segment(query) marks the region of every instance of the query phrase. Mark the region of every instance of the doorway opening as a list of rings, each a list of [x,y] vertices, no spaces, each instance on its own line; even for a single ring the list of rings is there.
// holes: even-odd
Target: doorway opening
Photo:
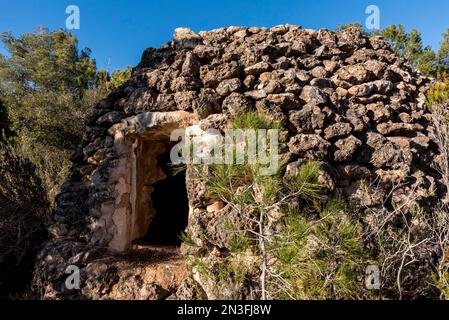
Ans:
[[[187,227],[189,210],[188,199],[186,184],[186,175],[185,170],[177,172],[170,165],[170,160],[169,153],[165,153],[157,158],[158,163],[166,178],[157,182],[153,186],[153,191],[151,195],[151,200],[155,215],[148,228],[144,241],[150,244],[161,245],[174,245],[178,246],[182,243],[180,237]]]
[[[154,140],[138,139],[135,144],[134,185],[131,199],[133,203],[132,235],[133,243],[140,246],[154,245],[161,246],[181,246],[181,236],[188,224],[189,206],[185,170],[175,170],[171,165],[170,152],[175,143],[164,140]]]
[[[114,201],[106,201],[101,204],[99,221],[106,226],[106,232],[98,233],[98,241],[103,240],[107,241],[111,250],[121,252],[131,249],[139,249],[140,245],[144,247],[153,245],[172,246],[181,245],[180,237],[188,225],[189,205],[185,172],[179,172],[175,174],[171,167],[170,153],[174,145],[181,141],[171,141],[172,134],[178,129],[185,129],[198,121],[197,115],[183,111],[172,112],[145,112],[126,119],[110,128],[110,133],[114,135],[114,148],[118,158],[117,162],[111,171],[109,181],[114,197]],[[181,135],[177,140],[183,140]]]

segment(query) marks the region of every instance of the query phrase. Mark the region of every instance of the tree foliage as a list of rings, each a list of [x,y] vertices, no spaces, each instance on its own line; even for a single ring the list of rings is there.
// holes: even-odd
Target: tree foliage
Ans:
[[[392,49],[397,55],[406,59],[410,62],[412,66],[420,70],[423,74],[431,76],[436,76],[439,68],[437,54],[433,51],[431,46],[425,46],[423,45],[421,33],[414,29],[407,33],[403,25],[399,24],[400,25],[392,25],[378,32],[390,45]]]
[[[10,57],[0,56],[0,89],[3,93],[3,98],[13,130],[18,134],[25,134],[34,138],[35,142],[66,149],[73,148],[79,141],[82,130],[84,113],[83,109],[83,98],[87,90],[91,89],[94,84],[96,73],[96,62],[90,58],[90,50],[78,50],[76,37],[68,32],[62,31],[50,32],[45,29],[38,33],[28,33],[16,38],[11,33],[2,33],[2,40],[9,53]]]
[[[438,56],[439,72],[442,73],[444,72],[449,73],[449,28],[446,33],[444,33],[440,48],[438,52]]]
[[[111,75],[105,70],[100,70],[97,77],[98,81],[98,85],[102,93],[107,93],[119,87],[125,83],[131,78],[132,72],[132,67],[128,65],[125,69],[121,70],[114,70]]]
[[[67,173],[69,155],[74,147],[80,142],[85,123],[84,119],[93,105],[101,96],[95,85],[97,71],[95,61],[90,58],[90,49],[79,50],[76,37],[68,32],[62,31],[51,32],[45,28],[36,33],[27,33],[15,38],[11,33],[3,33],[0,38],[8,52],[7,56],[0,56],[0,140],[4,140],[0,146],[0,222],[3,248],[0,252],[0,260],[3,270],[12,270],[23,268],[25,273],[31,274],[34,258],[41,242],[45,237],[45,227],[51,220],[51,209],[54,198]],[[11,276],[9,271],[4,276]],[[22,260],[22,256],[29,257]]]
[[[343,30],[353,26],[361,29],[365,35],[378,35],[382,36],[396,54],[400,57],[407,59],[411,65],[421,71],[423,75],[435,77],[442,73],[449,73],[449,30],[443,34],[443,38],[439,49],[436,53],[431,46],[424,46],[422,39],[422,35],[418,30],[413,29],[408,33],[403,25],[391,25],[383,29],[372,32],[364,29],[362,24],[358,23],[350,23],[343,25],[339,25],[336,30]]]
[[[9,129],[10,125],[9,122],[6,108],[3,103],[1,99],[1,94],[0,96],[0,141],[1,141],[7,136],[10,134]]]
[[[443,107],[448,104],[449,100],[449,79],[444,72],[440,77],[439,81],[437,81],[427,93],[427,104],[429,108],[434,108]]]
[[[22,156],[33,162],[51,199],[55,195],[67,172],[69,155],[81,140],[84,130],[86,118],[96,103],[110,91],[119,86],[129,79],[132,69],[128,67],[122,71],[114,71],[112,77],[105,71],[97,72],[95,59],[90,58],[90,49],[79,50],[77,38],[69,32],[63,31],[50,32],[47,28],[35,33],[27,33],[16,38],[10,33],[2,33],[2,40],[9,53],[8,57],[0,56],[0,96],[4,103],[0,107],[0,123],[5,129],[10,143],[15,145],[15,149],[21,152]]]

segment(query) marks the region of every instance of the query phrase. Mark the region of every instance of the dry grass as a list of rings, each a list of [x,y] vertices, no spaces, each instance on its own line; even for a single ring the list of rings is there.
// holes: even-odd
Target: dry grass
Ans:
[[[438,170],[442,177],[442,181],[445,185],[447,190],[446,197],[443,201],[447,204],[449,204],[449,103],[445,105],[441,104],[437,106],[432,106],[432,125],[436,128],[434,133],[436,142],[440,151],[440,156],[438,163]]]
[[[1,144],[0,149],[0,274],[0,292],[5,291],[12,292],[24,289],[31,278],[34,262],[41,243],[45,240],[47,235],[45,227],[50,218],[50,207],[45,190],[40,179],[36,174],[36,167],[28,160],[19,155],[12,147]]]

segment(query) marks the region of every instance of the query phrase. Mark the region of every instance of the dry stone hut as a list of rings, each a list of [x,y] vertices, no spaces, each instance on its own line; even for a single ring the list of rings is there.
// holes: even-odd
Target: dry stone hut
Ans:
[[[322,168],[321,180],[331,192],[338,189],[365,208],[375,208],[382,204],[400,204],[411,196],[415,202],[429,204],[439,197],[442,190],[436,165],[439,160],[439,151],[433,140],[433,129],[425,104],[425,94],[430,82],[393,53],[380,37],[367,37],[356,27],[335,32],[327,30],[305,30],[298,26],[283,25],[271,28],[230,27],[195,34],[189,29],[177,29],[172,42],[158,49],[146,49],[129,82],[117,89],[97,105],[87,125],[83,142],[71,158],[73,165],[58,197],[54,223],[50,229],[52,236],[43,249],[36,267],[35,282],[45,298],[142,299],[192,298],[192,283],[202,288],[207,298],[215,297],[200,279],[192,280],[184,259],[175,247],[182,232],[187,229],[202,246],[220,248],[213,226],[215,217],[230,208],[213,204],[208,198],[206,179],[194,179],[188,167],[186,173],[173,177],[167,173],[171,148],[170,133],[175,129],[198,125],[204,130],[208,128],[224,128],[238,112],[254,110],[269,118],[281,121],[285,129],[285,138],[281,147],[282,157],[289,171],[306,159],[318,160]],[[81,268],[81,290],[71,290],[64,284],[68,276],[65,272],[69,264]],[[368,194],[361,192],[361,180],[373,181]],[[401,185],[391,194],[392,185]]]

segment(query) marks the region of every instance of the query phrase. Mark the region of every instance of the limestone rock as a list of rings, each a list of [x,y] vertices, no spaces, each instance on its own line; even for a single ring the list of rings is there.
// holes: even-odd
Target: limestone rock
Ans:
[[[353,157],[355,152],[362,144],[362,142],[358,139],[351,135],[347,138],[336,141],[335,146],[339,149],[334,152],[334,160],[338,162],[343,162],[350,161]]]
[[[327,94],[317,87],[309,86],[305,86],[307,87],[304,87],[300,98],[306,102],[307,103],[309,103],[317,105],[321,105],[326,104],[329,100],[329,98]]]
[[[326,116],[321,110],[318,106],[311,104],[307,104],[300,110],[294,110],[289,113],[289,120],[295,127],[298,132],[310,133],[314,131],[315,129],[319,129],[323,128]]]
[[[242,84],[240,80],[241,79],[235,78],[233,79],[225,80],[221,82],[218,86],[216,90],[218,94],[222,96],[226,96],[232,93],[237,91],[241,88]]]
[[[318,135],[312,134],[300,134],[291,138],[289,145],[290,152],[298,155],[304,157],[311,159],[326,159],[328,152],[329,147],[330,149],[331,144],[322,138]]]
[[[281,94],[271,94],[267,96],[268,101],[284,110],[289,110],[294,108],[298,108],[299,102],[295,94],[291,93],[283,93]]]
[[[252,110],[254,106],[252,102],[247,98],[243,95],[238,93],[233,93],[227,97],[223,102],[223,110],[228,112],[233,115],[243,111],[248,111]]]
[[[350,65],[342,68],[336,72],[336,77],[341,80],[344,81],[348,82],[355,85],[360,84],[367,82],[368,82],[374,78],[373,74],[363,65],[361,64],[358,64],[354,65]]]
[[[271,67],[267,62],[260,62],[256,64],[251,66],[244,69],[245,73],[249,75],[258,75],[264,72],[269,71],[270,71]]]
[[[176,48],[182,49],[186,48],[187,49],[191,49],[195,47],[197,45],[201,43],[201,37],[188,28],[177,28],[175,31],[173,38],[175,45]]]
[[[330,126],[324,130],[325,138],[327,140],[329,140],[340,137],[343,137],[351,133],[353,129],[352,128],[351,124],[347,123],[339,122],[341,123],[337,123]]]

